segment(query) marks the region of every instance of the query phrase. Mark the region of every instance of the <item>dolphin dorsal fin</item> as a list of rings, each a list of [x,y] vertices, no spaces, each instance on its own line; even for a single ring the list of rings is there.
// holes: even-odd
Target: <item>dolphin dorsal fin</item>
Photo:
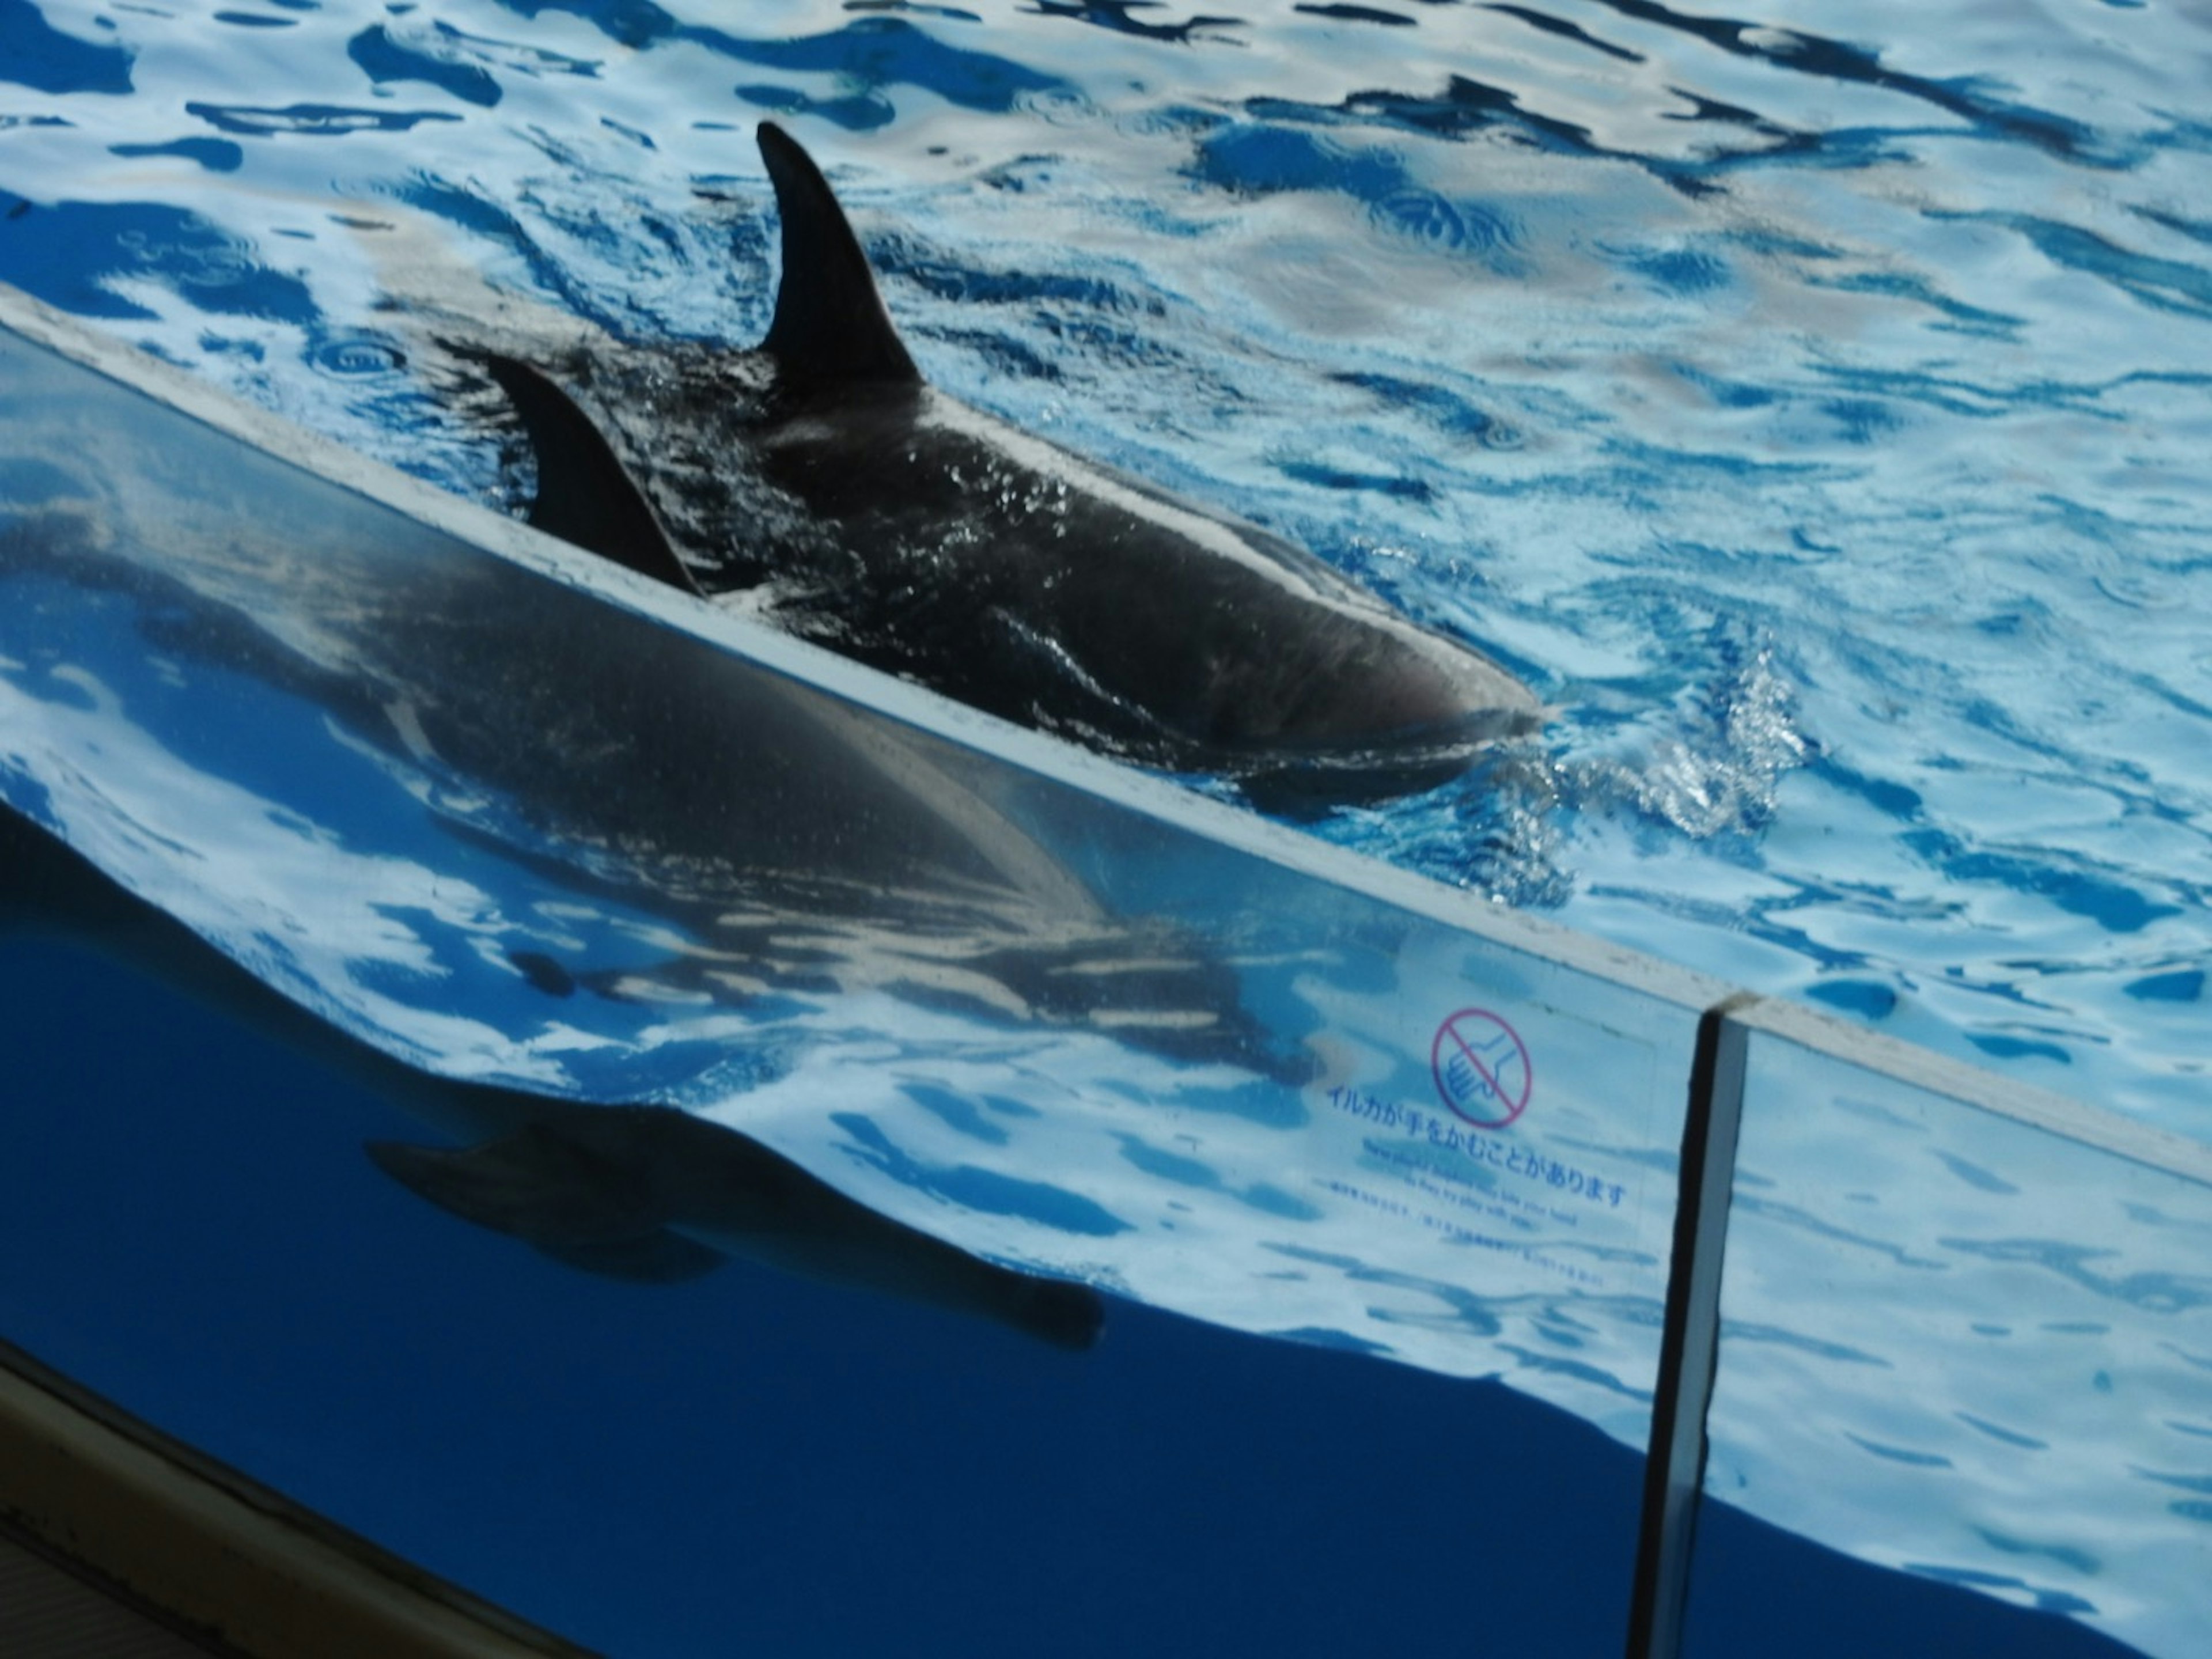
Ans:
[[[774,319],[760,349],[775,357],[783,375],[801,380],[919,383],[921,377],[898,337],[880,299],[866,258],[828,183],[808,154],[775,123],[762,122],[757,137],[775,194],[781,223],[782,275]]]
[[[597,428],[571,399],[547,377],[521,362],[488,351],[471,354],[506,394],[522,422],[538,462],[538,488],[527,517],[531,526],[636,572],[696,595],[703,592],[672,548],[654,514]]]

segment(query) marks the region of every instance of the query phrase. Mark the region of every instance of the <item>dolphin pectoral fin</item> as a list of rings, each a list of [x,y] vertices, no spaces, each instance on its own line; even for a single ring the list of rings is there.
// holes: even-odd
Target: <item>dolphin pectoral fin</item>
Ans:
[[[634,1281],[666,1283],[694,1279],[724,1263],[721,1253],[672,1231],[644,1206],[612,1168],[560,1138],[535,1127],[467,1150],[429,1148],[394,1142],[367,1142],[365,1151],[379,1168],[416,1194],[463,1220],[518,1238],[558,1261],[600,1276]]]
[[[471,355],[503,391],[521,420],[538,461],[537,492],[527,519],[533,526],[648,577],[697,595],[703,592],[670,544],[653,514],[600,433],[566,393],[538,371],[514,359],[486,351]]]
[[[921,377],[898,337],[877,289],[868,262],[838,202],[815,162],[798,143],[774,123],[763,122],[756,135],[775,193],[781,225],[782,272],[774,319],[760,349],[775,357],[784,377],[802,380],[850,380],[919,384]]]

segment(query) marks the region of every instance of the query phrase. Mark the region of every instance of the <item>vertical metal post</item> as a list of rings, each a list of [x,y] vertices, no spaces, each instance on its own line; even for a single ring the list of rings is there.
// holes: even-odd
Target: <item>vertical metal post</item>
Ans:
[[[1626,1659],[1677,1659],[1680,1648],[1697,1515],[1707,1447],[1706,1415],[1715,1379],[1723,1255],[1744,1088],[1748,1034],[1731,1016],[1759,999],[1744,992],[1715,1005],[1702,1016],[1696,1042],[1680,1159],[1677,1210],[1627,1644]]]

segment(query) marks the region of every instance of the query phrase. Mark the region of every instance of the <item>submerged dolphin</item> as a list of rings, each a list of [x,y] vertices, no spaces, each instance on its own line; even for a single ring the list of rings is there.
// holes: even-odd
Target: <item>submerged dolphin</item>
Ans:
[[[531,520],[549,532],[697,593],[747,592],[754,606],[793,632],[999,714],[1169,769],[1218,772],[1290,794],[1342,800],[1430,787],[1465,769],[1482,744],[1535,730],[1543,710],[1529,690],[1480,653],[1413,623],[1305,551],[1260,528],[1180,499],[1012,428],[926,385],[889,319],[863,252],[820,170],[780,127],[763,122],[757,133],[781,216],[783,270],[773,323],[758,349],[624,369],[617,349],[546,365],[605,417],[604,434],[553,378],[508,355],[469,350],[509,396],[537,454],[539,484]]]
[[[212,533],[174,521],[138,524],[134,502],[122,495],[95,507],[87,500],[0,522],[0,605],[14,604],[13,583],[49,580],[129,608],[149,648],[189,668],[261,682],[273,700],[313,708],[343,748],[372,752],[440,827],[594,911],[658,963],[628,966],[517,951],[510,964],[552,997],[586,990],[619,1002],[714,1004],[740,1012],[874,994],[1030,1034],[1085,1034],[1183,1062],[1230,1065],[1287,1083],[1311,1069],[1243,1008],[1238,967],[1213,943],[1168,918],[1123,913],[952,748],[495,558],[456,564],[434,536],[394,521],[274,525],[214,514]],[[104,487],[82,460],[55,453],[62,489]],[[163,464],[189,471],[190,441],[163,453]]]
[[[45,935],[98,950],[169,985],[471,1146],[452,1149],[375,1141],[365,1148],[378,1167],[421,1196],[465,1219],[519,1238],[556,1261],[603,1276],[641,1282],[690,1279],[736,1255],[823,1281],[900,1296],[992,1319],[1062,1348],[1090,1347],[1103,1320],[1103,1303],[1089,1287],[999,1267],[866,1207],[775,1152],[730,1129],[670,1108],[592,1106],[422,1073],[342,1032],[277,994],[158,908],[127,892],[64,843],[14,811],[0,805],[0,933]]]

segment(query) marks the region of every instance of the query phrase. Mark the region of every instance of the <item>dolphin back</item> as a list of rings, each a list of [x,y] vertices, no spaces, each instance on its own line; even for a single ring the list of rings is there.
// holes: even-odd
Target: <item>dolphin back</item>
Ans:
[[[888,316],[865,252],[818,167],[781,127],[763,122],[757,134],[780,211],[783,261],[773,322],[757,351],[672,350],[604,342],[553,369],[592,409],[619,415],[598,430],[558,386],[515,361],[475,353],[513,401],[538,453],[538,526],[695,593],[747,593],[745,610],[788,632],[993,714],[1141,764],[1235,780],[1254,799],[1293,812],[1432,788],[1465,771],[1486,747],[1538,732],[1548,713],[1528,687],[1474,647],[1408,617],[1313,555],[1257,526],[1076,454],[926,386]]]

